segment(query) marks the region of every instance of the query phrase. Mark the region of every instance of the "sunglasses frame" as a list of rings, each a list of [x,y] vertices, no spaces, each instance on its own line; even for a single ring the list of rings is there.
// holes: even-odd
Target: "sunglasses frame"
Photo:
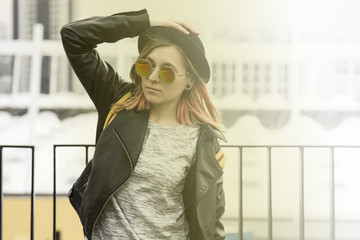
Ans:
[[[149,60],[142,58],[140,59],[139,59],[134,63],[134,67],[136,74],[140,76],[141,77],[147,78],[148,77],[155,71],[153,70],[157,70],[158,72],[158,79],[162,82],[166,84],[169,84],[175,81],[176,78],[182,76],[189,74],[189,72],[186,72],[182,74],[176,75],[176,73],[174,69],[170,66],[165,66],[161,67],[158,71],[157,68],[155,67],[153,67]],[[151,68],[151,72],[147,75],[142,75],[137,71],[136,66],[140,61],[146,61],[148,63]],[[174,74],[174,79],[173,79],[169,82],[164,81],[160,75],[160,71],[164,68],[168,68],[171,69]]]

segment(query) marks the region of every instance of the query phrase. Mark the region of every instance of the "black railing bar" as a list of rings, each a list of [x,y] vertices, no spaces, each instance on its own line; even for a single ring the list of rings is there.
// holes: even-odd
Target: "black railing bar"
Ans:
[[[0,182],[1,180],[0,185],[0,240],[4,239],[3,238],[3,179],[3,172],[2,165],[3,167],[2,156],[2,152],[3,148],[4,147],[0,146]]]
[[[57,147],[95,147],[95,145],[93,144],[55,144],[52,146]]]
[[[299,152],[299,240],[304,240],[305,238],[305,226],[304,201],[304,148],[302,147],[300,147]]]
[[[239,211],[238,215],[239,223],[238,229],[239,235],[239,240],[243,240],[243,155],[242,148],[239,148]]]
[[[53,148],[53,240],[56,240],[56,148],[60,146],[58,145],[54,145]]]
[[[89,147],[95,147],[95,145],[93,144],[54,144],[53,147],[53,156],[54,154],[53,161],[53,240],[57,240],[56,233],[56,196],[57,198],[56,189],[56,148],[71,147],[85,147],[85,153],[86,158],[85,160],[87,165],[88,163],[88,151]]]
[[[93,144],[55,144],[54,146],[55,148],[60,147],[85,147],[85,157],[86,155],[85,161],[86,165],[88,164],[89,160],[89,156],[88,152],[90,147],[95,147],[95,145]]]
[[[360,145],[221,145],[221,147],[238,148],[301,148],[299,147],[306,148],[360,148]]]
[[[33,149],[36,148],[32,145],[0,145],[0,148],[28,148]]]
[[[35,199],[34,183],[35,169],[35,148],[33,147],[31,147],[31,184],[31,230],[30,228],[31,234],[31,240],[34,240],[34,217]]]
[[[334,154],[334,148],[330,148],[329,156],[330,164],[329,170],[330,170],[329,174],[330,182],[330,240],[335,240],[335,177]]]
[[[254,217],[244,217],[243,220],[245,222],[266,222],[268,221],[267,217],[260,218]],[[307,223],[324,223],[328,224],[329,222],[329,218],[319,219],[314,218],[309,218],[304,221]],[[336,223],[349,224],[360,224],[360,219],[355,220],[347,219],[338,219],[337,218]],[[293,218],[285,218],[280,217],[280,218],[273,217],[273,222],[290,222],[292,223],[297,219]],[[227,217],[222,219],[229,220],[237,220],[237,218],[233,217]]]
[[[272,181],[271,160],[271,147],[267,147],[267,170],[268,194],[268,235],[268,240],[272,240],[273,239],[273,235],[272,214]]]
[[[29,194],[23,193],[4,193],[3,196],[6,197],[10,198],[12,197],[17,198],[24,197],[24,198],[29,196]],[[40,197],[46,198],[53,197],[53,194],[51,193],[36,193],[36,198],[42,198]],[[57,197],[61,196],[59,197],[67,197],[67,193],[59,193],[58,192]]]
[[[2,182],[3,174],[3,149],[6,148],[27,148],[31,150],[31,196],[30,217],[30,239],[33,240],[34,238],[34,213],[35,201],[34,180],[34,171],[35,157],[34,150],[35,152],[35,147],[31,145],[0,145],[0,181],[1,179],[0,188],[0,211],[1,209],[0,216],[0,240],[4,239],[3,238],[3,180]]]

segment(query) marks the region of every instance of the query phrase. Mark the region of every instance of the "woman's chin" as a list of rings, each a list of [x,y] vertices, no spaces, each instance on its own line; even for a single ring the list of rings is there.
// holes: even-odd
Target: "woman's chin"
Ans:
[[[145,96],[145,97],[147,101],[150,105],[156,105],[161,104],[161,101],[157,98],[153,96]]]

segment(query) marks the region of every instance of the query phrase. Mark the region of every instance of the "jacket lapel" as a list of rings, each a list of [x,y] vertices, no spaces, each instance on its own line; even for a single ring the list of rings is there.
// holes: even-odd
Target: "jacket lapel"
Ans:
[[[147,127],[149,115],[149,111],[143,111],[137,112],[133,110],[128,111],[124,110],[124,111],[119,112],[115,119],[110,123],[108,127],[115,129],[129,154],[134,164],[136,164],[142,149],[144,139]]]

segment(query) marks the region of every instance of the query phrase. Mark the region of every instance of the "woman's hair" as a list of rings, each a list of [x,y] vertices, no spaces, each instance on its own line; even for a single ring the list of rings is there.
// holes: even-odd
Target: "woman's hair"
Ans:
[[[165,38],[157,36],[156,37],[152,36],[137,58],[137,60],[144,58],[153,50],[158,47],[171,46],[175,46],[183,56],[185,67],[195,82],[190,90],[185,90],[180,98],[178,105],[176,114],[177,120],[180,124],[187,125],[194,127],[202,123],[207,123],[219,130],[222,130],[221,124],[216,110],[210,99],[205,83],[196,71],[194,67],[191,63],[182,49]],[[114,104],[113,108],[115,112],[119,112],[123,110],[130,110],[135,109],[138,111],[150,109],[150,104],[146,99],[142,89],[141,78],[135,71],[135,66],[133,65],[130,72],[130,77],[136,86],[135,91],[130,98],[123,102]]]

